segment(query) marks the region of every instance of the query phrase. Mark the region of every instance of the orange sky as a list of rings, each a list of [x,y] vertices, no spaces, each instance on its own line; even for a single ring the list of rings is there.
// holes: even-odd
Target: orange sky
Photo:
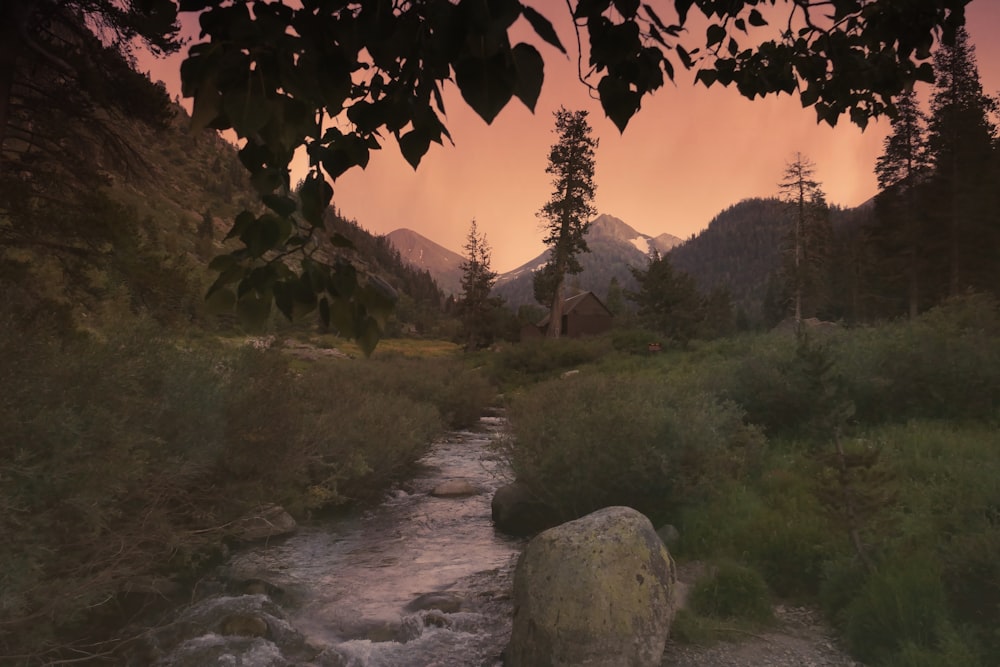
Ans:
[[[871,125],[864,133],[843,118],[836,129],[816,124],[814,111],[787,96],[749,102],[733,90],[690,85],[685,73],[678,71],[678,84],[666,86],[648,99],[622,136],[602,112],[599,104],[576,78],[576,63],[537,39],[531,39],[546,60],[545,84],[533,116],[515,98],[489,126],[468,108],[453,85],[445,94],[445,119],[456,145],[433,146],[416,172],[407,164],[391,139],[371,160],[366,170],[352,169],[335,182],[334,202],[345,216],[378,234],[406,226],[459,253],[473,217],[493,248],[493,268],[503,273],[544,251],[536,211],[550,198],[551,184],[545,170],[548,151],[555,138],[552,113],[560,106],[589,110],[591,124],[601,143],[596,154],[597,211],[617,216],[636,229],[652,236],[665,232],[684,238],[705,228],[715,214],[744,198],[775,195],[787,160],[798,150],[816,163],[816,173],[832,203],[847,206],[859,205],[877,192],[873,168],[889,126],[887,119]],[[981,77],[986,93],[1000,94],[1000,0],[974,0],[967,9],[967,28],[976,46]],[[532,0],[532,4],[552,20],[570,53],[576,46],[563,0]],[[141,64],[176,93],[180,56],[163,62]]]

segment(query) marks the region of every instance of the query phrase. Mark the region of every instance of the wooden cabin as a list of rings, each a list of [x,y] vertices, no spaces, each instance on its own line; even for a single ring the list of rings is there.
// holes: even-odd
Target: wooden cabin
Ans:
[[[601,334],[611,329],[613,324],[613,315],[593,292],[584,292],[564,299],[560,336],[575,338],[583,336]],[[544,337],[548,335],[549,319],[548,315],[535,325],[530,324],[523,327],[521,333],[521,339]]]

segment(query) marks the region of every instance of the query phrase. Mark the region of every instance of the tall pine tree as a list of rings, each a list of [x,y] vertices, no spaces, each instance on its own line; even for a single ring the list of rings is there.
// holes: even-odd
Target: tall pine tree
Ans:
[[[816,315],[824,305],[827,284],[826,267],[829,254],[830,230],[828,207],[819,182],[814,179],[815,165],[804,155],[796,153],[793,161],[788,163],[779,187],[783,199],[795,205],[794,223],[791,231],[785,271],[789,282],[795,322],[800,322],[804,315]]]
[[[576,255],[589,251],[585,238],[591,219],[596,213],[593,203],[596,188],[594,181],[595,152],[599,140],[593,136],[585,111],[569,111],[562,107],[555,113],[558,142],[551,147],[546,173],[553,175],[553,190],[551,198],[537,214],[545,221],[547,234],[544,240],[550,249],[549,261],[545,269],[552,284],[549,337],[558,338],[562,332],[563,285],[566,274],[576,274],[583,270]]]
[[[937,228],[944,232],[936,240],[947,263],[941,279],[947,282],[949,296],[955,296],[969,289],[988,289],[996,292],[1000,257],[997,248],[1000,241],[1000,216],[995,184],[991,178],[994,142],[997,131],[989,116],[997,110],[997,101],[982,91],[974,49],[964,28],[959,28],[953,46],[943,45],[935,55],[935,66],[938,76],[931,106],[930,132],[930,148],[935,170],[933,184]]]
[[[489,296],[498,275],[491,268],[491,249],[484,234],[479,234],[475,220],[472,220],[464,249],[467,255],[461,266],[462,273],[461,284],[462,293],[458,304],[466,350],[471,351],[490,344],[493,338],[496,319],[494,315],[501,304],[500,298]]]
[[[920,310],[922,276],[925,272],[927,260],[924,241],[926,222],[925,207],[920,206],[920,200],[930,175],[931,164],[927,135],[927,117],[920,109],[914,90],[902,94],[895,104],[895,114],[892,121],[892,132],[885,140],[883,153],[878,159],[875,170],[881,191],[876,200],[878,223],[873,233],[885,265],[893,274],[903,274],[906,286],[906,300],[909,317],[914,318]],[[893,269],[900,265],[903,270]]]

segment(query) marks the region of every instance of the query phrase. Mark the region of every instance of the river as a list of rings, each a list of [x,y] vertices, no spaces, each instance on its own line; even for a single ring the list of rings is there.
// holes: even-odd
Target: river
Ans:
[[[510,590],[513,566],[524,541],[497,533],[492,524],[490,504],[494,490],[504,482],[502,465],[490,456],[489,445],[504,426],[500,417],[484,417],[475,431],[452,432],[435,443],[421,461],[415,477],[374,508],[345,517],[303,525],[294,535],[272,544],[262,544],[234,553],[226,568],[229,580],[258,583],[243,601],[232,595],[202,604],[267,606],[280,620],[267,616],[270,628],[263,638],[225,637],[209,632],[188,640],[183,650],[174,650],[158,662],[166,667],[192,664],[191,648],[214,645],[212,664],[257,667],[288,664],[342,667],[494,667],[510,633],[511,613]],[[463,479],[482,490],[480,494],[461,497],[434,497],[428,493],[440,483]],[[290,643],[307,646],[294,657],[277,642],[268,641],[278,635],[296,638]]]

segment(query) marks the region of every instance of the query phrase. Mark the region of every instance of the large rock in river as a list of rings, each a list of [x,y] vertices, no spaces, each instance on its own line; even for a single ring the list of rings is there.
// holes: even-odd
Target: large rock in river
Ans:
[[[507,667],[654,667],[660,664],[674,611],[674,588],[676,576],[672,559],[647,518],[629,507],[609,507],[546,531],[531,540],[520,557],[514,575],[514,616],[511,640],[507,649]]]

